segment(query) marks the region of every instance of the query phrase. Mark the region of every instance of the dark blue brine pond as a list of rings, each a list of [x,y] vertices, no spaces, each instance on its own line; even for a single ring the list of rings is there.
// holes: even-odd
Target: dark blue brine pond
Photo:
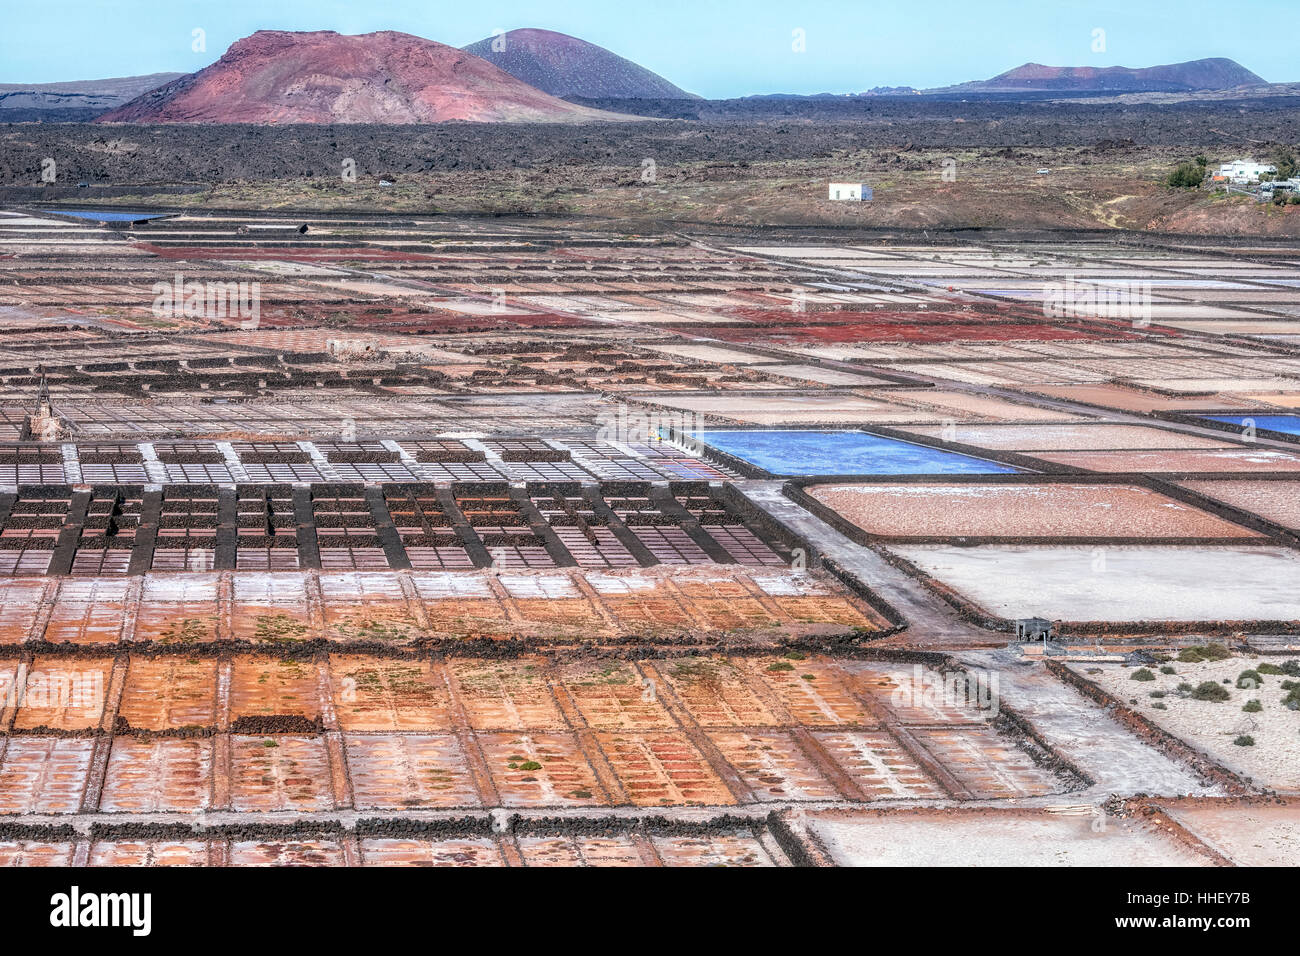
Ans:
[[[99,222],[133,222],[163,218],[174,214],[169,213],[126,212],[115,211],[53,209],[48,211],[62,215]]]
[[[1210,420],[1236,425],[1243,428],[1252,423],[1256,429],[1262,429],[1292,435],[1300,436],[1300,415],[1284,415],[1244,415],[1202,416]]]
[[[779,476],[991,474],[1016,473],[1018,469],[994,462],[926,446],[854,431],[766,430],[709,430],[696,433],[694,437],[705,444]]]

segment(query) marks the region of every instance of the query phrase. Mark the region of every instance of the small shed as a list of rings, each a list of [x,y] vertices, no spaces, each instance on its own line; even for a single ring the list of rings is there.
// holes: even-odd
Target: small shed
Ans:
[[[871,201],[873,194],[872,188],[868,185],[859,183],[829,183],[828,199],[842,201]]]
[[[1054,635],[1054,625],[1052,621],[1038,617],[1030,617],[1016,620],[1015,625],[1015,632],[1018,639],[1026,642],[1051,640]]]

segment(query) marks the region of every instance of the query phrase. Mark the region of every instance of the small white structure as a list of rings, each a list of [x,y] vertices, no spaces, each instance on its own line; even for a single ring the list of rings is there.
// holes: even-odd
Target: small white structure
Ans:
[[[828,196],[830,200],[871,201],[873,193],[871,187],[865,184],[855,183],[830,183]]]
[[[1276,166],[1271,164],[1259,163],[1252,160],[1236,160],[1229,163],[1222,164],[1214,178],[1225,180],[1234,184],[1245,184],[1258,182],[1262,175],[1276,173]]]
[[[328,339],[326,343],[326,351],[333,358],[342,362],[365,361],[381,358],[383,353],[377,349],[374,342],[358,339]]]
[[[1286,180],[1277,180],[1264,183],[1261,187],[1261,191],[1268,192],[1279,191],[1296,193],[1300,191],[1300,177],[1293,177]]]

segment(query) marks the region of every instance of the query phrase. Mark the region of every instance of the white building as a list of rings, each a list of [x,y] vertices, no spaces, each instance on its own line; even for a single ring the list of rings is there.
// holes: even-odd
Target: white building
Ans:
[[[866,184],[854,183],[829,183],[829,199],[836,200],[872,201],[872,188]]]
[[[1223,164],[1219,167],[1215,179],[1225,179],[1234,184],[1242,184],[1258,182],[1262,175],[1275,173],[1277,168],[1273,165],[1247,160],[1237,160],[1232,162]]]

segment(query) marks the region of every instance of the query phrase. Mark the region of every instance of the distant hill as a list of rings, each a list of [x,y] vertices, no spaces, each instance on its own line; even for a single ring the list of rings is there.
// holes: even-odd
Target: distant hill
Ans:
[[[513,76],[534,87],[557,97],[652,99],[696,98],[655,73],[602,47],[565,34],[539,29],[517,29],[495,37],[486,38],[462,48],[467,52],[491,62]]]
[[[18,114],[57,119],[63,113],[80,118],[99,114],[117,107],[142,94],[174,80],[183,75],[178,73],[157,73],[143,76],[38,84],[9,83],[0,85],[0,123]]]
[[[1010,92],[1176,92],[1202,90],[1221,90],[1266,84],[1265,80],[1229,58],[1211,58],[1180,63],[1142,68],[1112,67],[1057,67],[1028,63],[987,80],[970,82],[924,92],[930,93],[953,92],[995,93]]]
[[[331,31],[301,32],[259,31],[234,43],[216,63],[151,91],[98,118],[97,122],[154,123],[350,124],[355,123],[430,123],[450,120],[540,122],[573,122],[622,118],[561,100],[526,84],[488,62],[456,48],[392,30],[348,37]]]

